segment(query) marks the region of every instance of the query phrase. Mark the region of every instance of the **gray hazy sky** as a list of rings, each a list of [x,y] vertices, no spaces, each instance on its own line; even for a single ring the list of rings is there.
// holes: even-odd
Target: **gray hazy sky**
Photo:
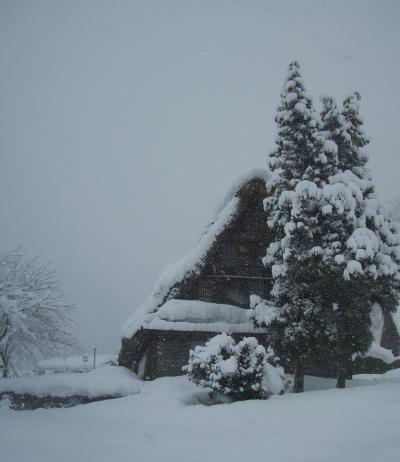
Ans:
[[[373,1],[112,1],[0,0],[0,185],[1,249],[5,251],[24,243],[43,261],[52,260],[62,278],[64,289],[78,306],[77,316],[82,335],[90,342],[96,341],[102,351],[118,351],[121,324],[147,295],[163,267],[190,251],[230,184],[243,170],[266,165],[266,153],[273,149],[275,134],[274,114],[289,61],[294,58],[300,62],[307,89],[317,103],[320,94],[331,93],[340,100],[355,89],[361,92],[366,131],[372,141],[368,148],[378,192],[383,200],[400,194],[398,181],[399,151],[400,1]]]

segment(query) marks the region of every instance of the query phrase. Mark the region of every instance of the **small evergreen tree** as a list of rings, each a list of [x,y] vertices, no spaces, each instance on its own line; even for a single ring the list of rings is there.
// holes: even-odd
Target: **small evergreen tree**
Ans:
[[[266,352],[263,346],[258,344],[258,341],[253,337],[245,338],[233,347],[233,356],[236,361],[230,360],[236,365],[236,369],[233,374],[229,377],[229,382],[230,395],[236,400],[263,398],[266,396],[266,391],[263,386],[263,378],[265,370],[267,358]],[[229,376],[229,369],[227,372]]]
[[[260,399],[268,397],[269,391],[263,384],[267,363],[267,359],[272,362],[275,358],[271,350],[267,352],[257,341],[254,337],[245,338],[236,345],[232,337],[222,333],[209,340],[205,346],[198,346],[190,352],[189,363],[182,369],[187,373],[189,380],[200,386],[210,388],[215,392],[227,395],[235,400]],[[278,367],[273,363],[269,367]],[[281,368],[277,368],[281,374]]]

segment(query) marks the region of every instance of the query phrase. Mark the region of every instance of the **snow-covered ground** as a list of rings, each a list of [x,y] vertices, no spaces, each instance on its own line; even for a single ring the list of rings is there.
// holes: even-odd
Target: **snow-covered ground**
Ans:
[[[94,359],[92,354],[86,356],[86,363],[84,360],[84,355],[75,355],[64,358],[53,358],[41,361],[37,364],[37,368],[39,371],[54,372],[72,372],[77,370],[92,369]],[[98,368],[108,364],[117,364],[117,355],[109,354],[96,354],[96,367]]]
[[[15,378],[0,379],[0,393],[10,391],[19,394],[29,394],[38,397],[43,397],[47,396],[56,397],[84,396],[91,399],[106,396],[124,396],[140,392],[143,382],[138,379],[135,375],[126,368],[115,366],[104,366],[88,372],[80,373],[62,373],[46,375]]]
[[[182,377],[161,379],[144,383],[141,393],[123,398],[83,405],[72,408],[28,411],[12,411],[6,408],[0,408],[0,438],[1,460],[5,462],[80,462],[123,462],[127,461],[140,462],[232,462],[244,460],[254,462],[339,462],[393,462],[400,459],[400,372],[391,372],[383,376],[360,376],[353,380],[349,389],[325,389],[334,385],[333,381],[307,377],[306,386],[310,392],[275,396],[265,401],[250,401],[208,406],[203,404],[206,394]]]

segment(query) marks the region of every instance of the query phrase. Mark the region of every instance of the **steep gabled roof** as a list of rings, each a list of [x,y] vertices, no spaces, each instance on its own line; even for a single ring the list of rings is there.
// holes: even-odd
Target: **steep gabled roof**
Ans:
[[[123,326],[122,331],[123,337],[127,338],[132,336],[142,327],[145,322],[145,317],[152,313],[156,312],[163,303],[173,287],[178,283],[182,282],[185,278],[192,274],[198,273],[204,264],[208,252],[216,239],[226,227],[232,221],[236,214],[239,202],[237,195],[241,188],[249,182],[255,179],[267,180],[267,171],[263,169],[255,169],[244,173],[233,183],[224,200],[218,209],[215,219],[207,226],[195,248],[180,260],[166,267],[156,283],[152,292],[138,308],[128,319]]]

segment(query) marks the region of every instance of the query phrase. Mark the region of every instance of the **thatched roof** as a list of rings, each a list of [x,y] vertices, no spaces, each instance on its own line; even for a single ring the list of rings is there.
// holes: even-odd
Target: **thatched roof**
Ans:
[[[204,264],[208,252],[216,239],[229,224],[235,216],[239,202],[238,193],[243,186],[249,182],[256,179],[267,180],[267,171],[263,169],[256,169],[244,173],[232,185],[219,208],[215,217],[206,228],[195,248],[180,260],[165,268],[155,285],[154,289],[147,299],[140,305],[128,319],[123,326],[122,333],[124,337],[131,337],[141,328],[147,325],[148,315],[156,312],[162,306],[171,290],[176,284],[181,282],[190,275],[198,273]]]

